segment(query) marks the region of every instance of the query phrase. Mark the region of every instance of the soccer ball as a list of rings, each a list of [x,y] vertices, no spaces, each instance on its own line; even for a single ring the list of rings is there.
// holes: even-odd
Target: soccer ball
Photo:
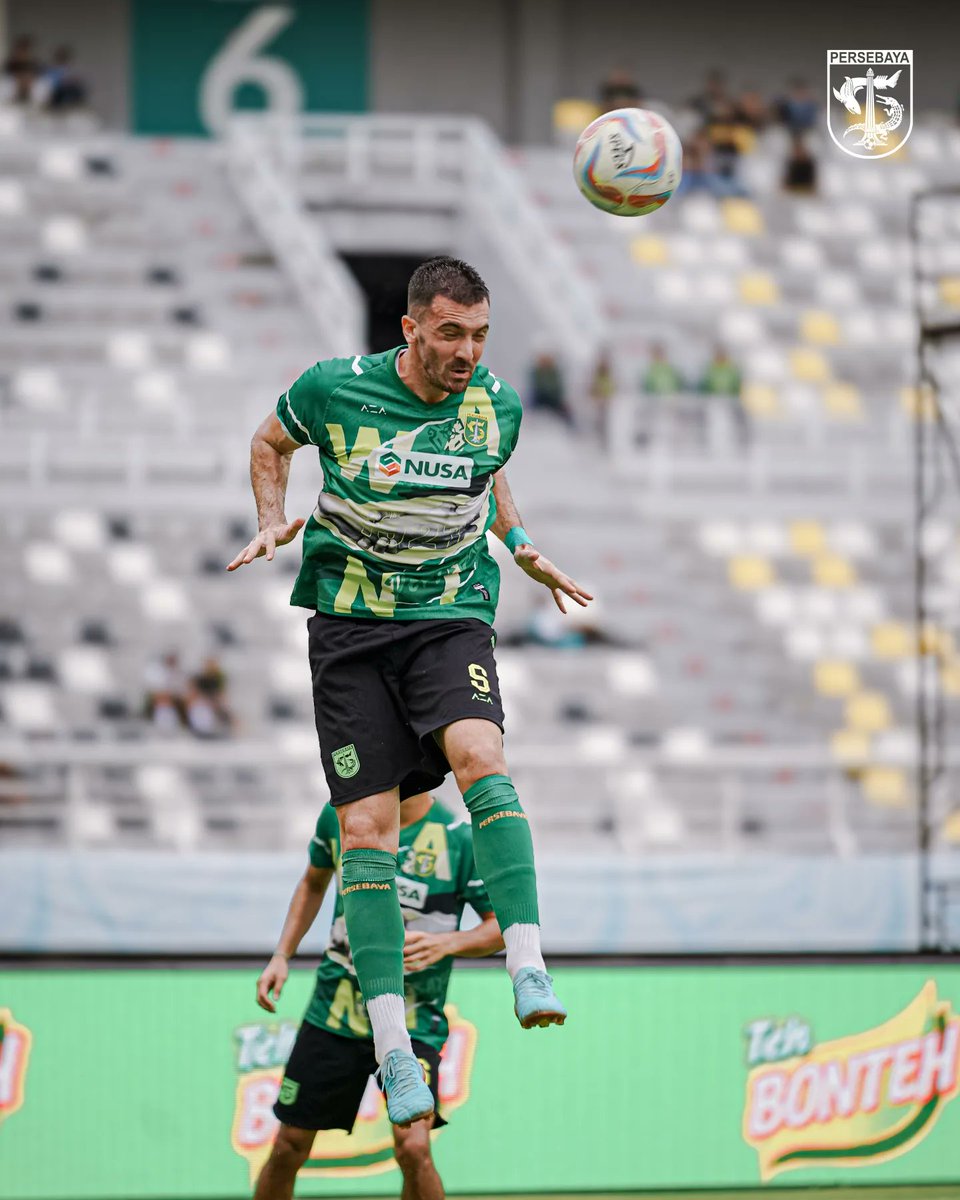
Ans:
[[[586,127],[577,141],[574,158],[574,177],[581,192],[591,204],[607,212],[625,216],[644,215],[655,211],[665,204],[679,184],[682,174],[682,147],[677,133],[665,119],[651,111],[635,108],[621,108],[603,114]]]

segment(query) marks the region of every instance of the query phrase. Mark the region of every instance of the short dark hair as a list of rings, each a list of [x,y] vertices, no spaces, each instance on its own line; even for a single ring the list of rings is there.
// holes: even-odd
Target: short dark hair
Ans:
[[[489,300],[489,291],[480,274],[471,266],[462,260],[448,256],[438,256],[420,263],[409,280],[407,303],[409,312],[430,306],[435,296],[442,295],[463,306],[474,305]]]

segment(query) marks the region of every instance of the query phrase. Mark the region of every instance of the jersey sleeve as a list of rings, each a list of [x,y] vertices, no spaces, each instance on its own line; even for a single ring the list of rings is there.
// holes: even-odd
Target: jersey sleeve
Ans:
[[[493,911],[483,880],[479,877],[474,858],[472,836],[469,827],[463,827],[460,850],[461,858],[459,880],[459,899],[469,904],[481,917]]]
[[[337,817],[332,807],[328,803],[322,811],[316,825],[316,830],[309,847],[309,857],[311,865],[316,868],[332,868],[336,865],[335,852],[339,830]]]
[[[501,387],[507,392],[505,409],[506,407],[505,435],[502,447],[503,453],[501,467],[505,465],[514,452],[518,443],[523,412],[522,402],[517,392],[508,385],[501,383]]]
[[[291,438],[302,445],[310,444],[319,445],[323,435],[326,410],[332,393],[350,376],[350,360],[331,359],[319,362],[303,373],[279,399],[276,409],[276,415]]]

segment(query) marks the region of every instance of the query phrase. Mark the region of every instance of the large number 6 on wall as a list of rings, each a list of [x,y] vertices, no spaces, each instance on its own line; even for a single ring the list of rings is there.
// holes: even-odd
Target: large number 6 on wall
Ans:
[[[202,120],[211,134],[222,134],[233,112],[233,98],[238,87],[245,83],[258,84],[266,93],[266,107],[272,112],[291,114],[301,111],[304,103],[304,89],[297,72],[286,62],[278,58],[259,55],[258,51],[268,44],[296,18],[296,11],[290,6],[270,5],[256,9],[228,38],[220,51],[212,60],[201,78],[199,97],[199,109]]]

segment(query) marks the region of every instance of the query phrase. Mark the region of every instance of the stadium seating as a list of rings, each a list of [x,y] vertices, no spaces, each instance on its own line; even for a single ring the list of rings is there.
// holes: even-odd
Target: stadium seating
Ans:
[[[499,626],[509,757],[545,849],[635,855],[664,850],[765,850],[841,854],[906,849],[914,845],[911,613],[908,432],[923,407],[901,398],[911,379],[904,198],[919,177],[930,178],[957,141],[932,128],[907,164],[884,169],[884,184],[825,155],[821,197],[785,201],[774,188],[777,144],[764,144],[745,168],[750,198],[677,200],[647,225],[608,218],[585,205],[570,184],[568,159],[556,150],[525,151],[517,162],[547,226],[567,246],[603,301],[619,379],[634,379],[651,339],[663,340],[689,369],[721,337],[746,363],[746,404],[756,431],[748,466],[734,447],[706,455],[685,445],[683,429],[662,428],[647,447],[627,438],[613,453],[532,413],[510,475],[523,512],[546,552],[598,592],[598,606],[574,645],[550,646],[556,632],[531,584],[508,571]],[[0,836],[4,841],[259,848],[298,846],[325,791],[315,747],[302,614],[287,607],[296,554],[228,576],[221,568],[253,531],[245,478],[248,435],[278,394],[316,356],[310,325],[295,293],[231,188],[215,145],[95,136],[68,141],[12,134],[0,140],[0,278],[11,303],[0,313],[0,490],[6,521],[0,616],[0,764]],[[141,715],[146,667],[170,646],[190,664],[215,651],[226,670],[237,733],[228,745],[157,732]],[[931,627],[952,712],[960,701],[960,651],[947,628]],[[955,589],[960,572],[957,525],[933,530],[943,544],[941,589]],[[309,511],[316,468],[296,460],[289,511]],[[858,480],[838,448],[855,439],[864,465]],[[937,812],[946,841],[960,839],[956,818]],[[815,500],[803,486],[806,466],[826,485]],[[796,462],[796,445],[812,447],[809,464]]]

